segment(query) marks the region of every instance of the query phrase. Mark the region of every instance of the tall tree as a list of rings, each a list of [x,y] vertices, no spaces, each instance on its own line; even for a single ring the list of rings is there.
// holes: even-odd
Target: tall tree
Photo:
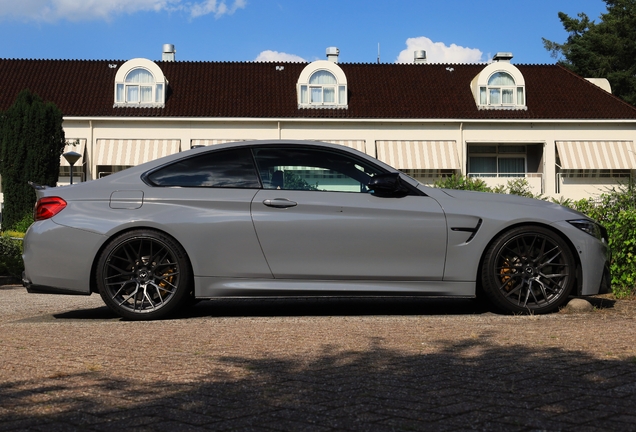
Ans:
[[[573,18],[562,12],[558,14],[559,18],[569,35],[565,43],[554,42],[543,38],[544,47],[562,64],[581,76],[593,78],[607,78],[611,85],[613,94],[636,106],[636,0],[602,0],[606,3],[607,13],[601,14],[599,23],[591,21],[585,13],[579,13],[577,18]]]
[[[27,90],[22,90],[14,103],[2,116],[0,140],[0,174],[2,178],[4,197],[3,228],[10,228],[32,212],[36,197],[32,188],[28,184],[29,180],[42,185],[55,186],[59,176],[60,157],[65,145],[65,137],[62,125],[63,116],[61,112],[53,103],[45,102],[38,96]]]

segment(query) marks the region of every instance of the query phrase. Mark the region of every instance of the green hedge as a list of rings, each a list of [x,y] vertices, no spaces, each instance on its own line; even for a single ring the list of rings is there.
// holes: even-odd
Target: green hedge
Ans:
[[[0,276],[21,277],[24,267],[22,259],[22,241],[14,239],[6,235],[2,235],[0,238]]]

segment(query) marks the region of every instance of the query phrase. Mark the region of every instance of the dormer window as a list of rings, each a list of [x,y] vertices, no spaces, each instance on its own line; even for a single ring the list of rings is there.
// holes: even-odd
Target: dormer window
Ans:
[[[499,60],[492,63],[485,67],[480,74],[475,77],[471,83],[471,88],[479,109],[527,109],[526,103],[525,82],[524,78],[520,71],[508,61],[511,57]],[[495,60],[499,58],[495,56]]]
[[[163,107],[165,103],[165,89],[167,82],[161,70],[154,62],[144,59],[133,59],[121,66],[117,73],[115,81],[115,107]]]
[[[297,86],[299,108],[347,108],[347,82],[343,71],[338,65],[330,61],[317,61],[308,65],[301,74]]]
[[[516,86],[514,78],[509,74],[505,72],[496,72],[489,78],[487,87],[480,87],[480,104],[494,106],[500,105],[504,106],[525,105],[524,90],[522,86]]]

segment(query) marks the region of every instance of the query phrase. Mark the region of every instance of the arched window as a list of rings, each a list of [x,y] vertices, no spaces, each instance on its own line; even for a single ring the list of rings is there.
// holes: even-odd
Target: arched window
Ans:
[[[127,62],[121,67],[117,73],[115,85],[115,106],[163,107],[165,103],[165,87],[167,83],[160,68],[154,63],[145,59],[134,59]]]
[[[519,86],[516,86],[514,78],[509,74],[505,72],[496,72],[489,78],[487,87],[480,87],[480,104],[485,105],[525,105],[523,87]]]
[[[298,98],[299,108],[347,108],[347,85],[346,78],[340,67],[335,63],[328,61],[318,61],[310,64],[303,70],[298,82]]]
[[[505,62],[496,62],[489,65],[475,78],[471,84],[475,93],[475,99],[480,109],[526,109],[525,82],[523,77],[518,69],[512,64]]]

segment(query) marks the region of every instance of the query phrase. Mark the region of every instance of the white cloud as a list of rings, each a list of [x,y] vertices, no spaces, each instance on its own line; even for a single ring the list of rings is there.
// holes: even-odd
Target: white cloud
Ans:
[[[192,18],[213,13],[217,19],[218,18],[227,14],[231,15],[239,9],[244,9],[246,5],[246,0],[234,0],[232,6],[228,7],[225,0],[218,1],[216,0],[206,0],[204,2],[192,5],[190,11]]]
[[[261,52],[254,61],[265,62],[274,62],[278,61],[285,62],[306,62],[306,60],[299,56],[282,52],[279,52],[270,50],[266,50]]]
[[[418,50],[426,50],[427,63],[477,63],[482,62],[483,53],[479,49],[462,47],[455,44],[447,46],[442,42],[434,42],[430,39],[426,37],[419,37],[415,38],[409,38],[406,42],[407,48],[399,53],[396,63],[414,63],[414,52]]]
[[[159,12],[164,11],[172,12],[182,11],[188,14],[193,18],[213,13],[216,18],[226,15],[233,14],[236,10],[245,8],[246,0],[208,0],[192,2],[188,0],[19,0],[0,0],[0,18],[34,21],[54,22],[60,20],[78,21],[87,20],[107,20],[116,15],[124,13],[131,14],[138,12],[149,11]],[[231,1],[231,5],[226,4]]]

